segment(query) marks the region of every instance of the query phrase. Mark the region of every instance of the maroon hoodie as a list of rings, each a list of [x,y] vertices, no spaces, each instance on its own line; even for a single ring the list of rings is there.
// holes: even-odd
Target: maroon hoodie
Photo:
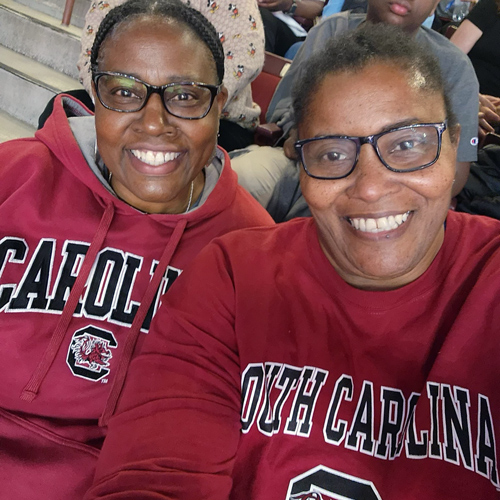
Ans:
[[[202,248],[215,237],[239,228],[273,224],[272,220],[260,205],[237,184],[237,177],[230,167],[228,154],[223,155],[224,166],[217,183],[202,205],[186,214],[172,215],[142,213],[117,198],[102,184],[85,159],[69,125],[66,110],[72,108],[78,115],[89,113],[67,97],[58,97],[50,119],[34,138],[16,140],[0,144],[0,354],[2,361],[0,368],[0,487],[11,498],[27,500],[48,498],[52,500],[81,498],[91,482],[97,457],[106,432],[106,423],[117,402],[130,360],[139,349],[164,293]]]

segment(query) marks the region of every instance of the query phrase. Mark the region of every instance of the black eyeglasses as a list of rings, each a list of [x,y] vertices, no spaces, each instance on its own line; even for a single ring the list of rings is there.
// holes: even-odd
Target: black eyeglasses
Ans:
[[[447,121],[439,123],[431,123],[415,124],[396,128],[377,134],[364,137],[338,136],[324,136],[300,140],[295,143],[295,147],[301,159],[304,170],[311,177],[319,179],[338,179],[345,178],[353,172],[358,160],[361,146],[365,144],[371,144],[374,148],[378,157],[385,167],[394,172],[411,172],[429,167],[437,161],[441,152],[442,135],[447,127]]]
[[[212,85],[196,82],[180,82],[171,83],[161,86],[154,86],[132,76],[110,72],[94,72],[93,79],[97,96],[102,105],[108,109],[119,112],[134,112],[139,111],[145,107],[151,95],[155,93],[159,94],[167,112],[179,118],[191,120],[200,119],[206,116],[209,112],[216,96],[220,92],[221,85]]]

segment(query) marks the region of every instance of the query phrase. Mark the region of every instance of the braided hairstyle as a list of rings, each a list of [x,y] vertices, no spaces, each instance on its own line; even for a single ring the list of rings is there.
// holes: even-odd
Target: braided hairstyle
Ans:
[[[125,21],[129,21],[135,17],[152,16],[174,20],[187,26],[195,36],[208,47],[213,56],[219,83],[222,83],[224,76],[224,52],[216,30],[202,13],[184,4],[179,0],[127,0],[126,2],[112,9],[101,22],[92,47],[90,60],[92,74],[96,73],[99,59],[99,52],[104,41],[113,34],[117,27]]]

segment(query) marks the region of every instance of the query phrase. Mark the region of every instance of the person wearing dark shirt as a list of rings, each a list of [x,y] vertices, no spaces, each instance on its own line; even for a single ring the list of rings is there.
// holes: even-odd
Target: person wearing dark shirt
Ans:
[[[479,83],[480,93],[500,97],[500,0],[480,0],[452,36],[450,40],[458,47],[468,55],[474,67]]]

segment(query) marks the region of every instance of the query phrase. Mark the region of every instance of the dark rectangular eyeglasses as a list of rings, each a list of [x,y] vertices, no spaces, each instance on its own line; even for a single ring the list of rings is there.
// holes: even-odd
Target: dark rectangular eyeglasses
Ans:
[[[323,136],[300,140],[295,143],[295,147],[301,159],[303,167],[309,176],[319,179],[338,179],[345,178],[353,172],[358,160],[361,146],[365,144],[371,144],[375,150],[378,157],[386,168],[395,172],[411,172],[429,167],[437,161],[441,152],[442,135],[447,127],[447,121],[439,123],[420,123],[396,128],[377,134],[363,137],[347,136]]]
[[[196,82],[180,82],[171,83],[161,86],[154,86],[132,76],[110,72],[94,72],[93,79],[97,96],[102,105],[108,109],[119,112],[135,112],[144,108],[153,93],[159,94],[167,112],[179,118],[191,120],[200,119],[206,116],[209,112],[216,96],[220,92],[221,85],[212,85]]]

